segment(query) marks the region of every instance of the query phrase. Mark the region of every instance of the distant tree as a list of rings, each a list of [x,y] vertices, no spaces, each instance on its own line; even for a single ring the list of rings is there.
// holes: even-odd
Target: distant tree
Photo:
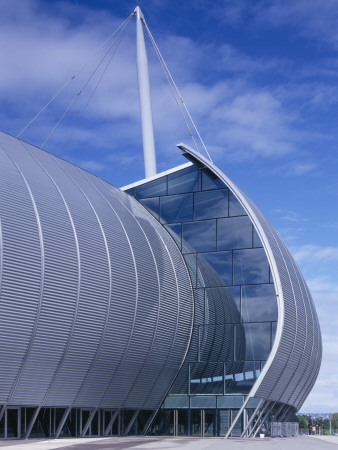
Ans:
[[[308,426],[308,416],[304,415],[297,415],[296,418],[299,424],[299,428],[303,430],[307,430]]]
[[[328,419],[323,419],[321,426],[321,428],[324,432],[324,430],[329,430],[330,428],[330,420]]]
[[[331,418],[331,422],[332,430],[337,430],[338,428],[338,413],[333,413],[335,414],[332,414]]]

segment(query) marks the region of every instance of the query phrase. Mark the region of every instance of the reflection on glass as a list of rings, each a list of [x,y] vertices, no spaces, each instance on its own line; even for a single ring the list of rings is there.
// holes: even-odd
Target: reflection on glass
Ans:
[[[139,200],[142,205],[157,219],[159,219],[159,197],[154,197],[156,198],[151,198],[141,199]]]
[[[266,361],[276,332],[277,304],[274,287],[269,280],[271,276],[267,259],[259,237],[244,209],[225,184],[207,169],[192,166],[126,191],[134,196],[156,217],[160,216],[160,220],[182,250],[189,271],[194,292],[194,323],[191,341],[186,359],[171,389],[171,394],[203,394],[247,394],[261,371],[260,361]],[[187,417],[184,413],[178,420],[178,434],[184,435],[187,431]],[[201,433],[201,417],[197,415],[194,433]],[[213,417],[204,424],[211,423],[208,433],[213,434]],[[193,427],[193,417],[189,416],[190,433]]]
[[[197,222],[183,223],[183,240],[186,241],[191,248],[198,252],[209,251],[216,251],[216,220],[206,220]]]
[[[181,249],[181,237],[182,233],[181,230],[182,226],[181,223],[177,223],[173,224],[168,224],[164,226],[174,239],[179,248]]]
[[[218,250],[225,250],[245,248],[252,248],[252,225],[250,219],[246,216],[241,217],[236,217],[221,219],[218,220],[217,227],[217,242]]]
[[[157,196],[166,195],[167,191],[167,182],[166,177],[162,177],[139,186],[134,187],[134,195],[137,199],[149,197],[153,197]]]
[[[263,247],[263,246],[255,228],[253,226],[253,247]]]
[[[205,320],[205,299],[204,301],[205,294],[205,290],[203,289],[195,289],[194,292],[194,323],[196,326],[203,325],[203,324]],[[189,256],[197,256],[195,255],[186,255]]]
[[[200,170],[197,169],[196,166],[192,166],[177,172],[168,175],[168,194],[175,194],[191,192],[200,190],[200,184],[201,186],[200,177]]]
[[[241,295],[240,288],[241,290],[240,286],[228,286],[227,289],[234,300],[235,303],[238,310],[239,312],[240,310]]]
[[[192,409],[191,412],[191,436],[201,436],[201,410],[199,409]]]
[[[265,253],[263,249],[257,248],[259,249],[237,250],[234,251],[234,285],[252,284],[265,283],[269,283],[269,265]]]
[[[246,213],[242,206],[241,205],[232,192],[229,192],[229,216],[239,216],[246,215]]]
[[[268,357],[270,350],[270,322],[265,323],[256,323],[244,324],[242,325],[245,332],[245,360],[264,360]],[[241,356],[237,352],[241,350],[240,344],[242,343],[238,343],[236,338],[236,359]],[[240,326],[237,324],[236,328]],[[236,337],[237,335],[237,328],[236,330]]]
[[[160,198],[160,214],[162,223],[171,222],[176,222],[187,221],[192,220],[193,212],[193,194],[183,194],[179,195],[175,195],[163,197]]]
[[[202,361],[204,362],[199,362],[190,364],[190,390],[191,394],[223,394],[223,377],[224,367],[223,363],[213,362],[206,362]]]
[[[220,217],[228,217],[228,190],[223,190],[209,191],[195,193],[194,198],[194,219],[197,220]]]
[[[228,324],[233,323],[240,323],[240,318],[239,311],[235,302],[231,295],[226,287],[213,287],[205,289],[205,308],[206,323]],[[224,329],[220,331],[224,333]]]
[[[226,187],[224,183],[213,173],[209,170],[207,169],[203,169],[202,172],[202,190],[206,190],[217,189]]]
[[[277,308],[276,295],[274,285],[270,284],[264,285],[258,285],[242,286],[242,318],[244,322],[272,321],[277,321]]]
[[[198,263],[202,265],[202,258],[216,271],[219,277],[214,277],[210,276],[203,280],[205,282],[205,286],[218,286],[223,285],[223,281],[227,285],[232,285],[232,252],[212,252],[210,253],[202,253],[198,255]]]

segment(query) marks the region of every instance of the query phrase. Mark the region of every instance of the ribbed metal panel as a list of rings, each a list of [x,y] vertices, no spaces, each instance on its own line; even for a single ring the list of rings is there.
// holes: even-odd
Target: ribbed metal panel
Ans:
[[[291,405],[299,409],[310,391],[318,375],[322,356],[321,335],[318,319],[311,296],[300,271],[281,238],[250,199],[216,167],[204,157],[184,145],[180,145],[181,150],[191,158],[195,159],[208,168],[225,183],[240,202],[250,218],[262,242],[269,261],[278,300],[278,324],[275,342],[267,362],[260,376],[248,395]]]
[[[0,181],[1,244],[0,357],[0,404],[123,408],[158,408],[184,360],[190,340],[193,316],[193,300],[190,279],[183,257],[169,234],[138,202],[109,184],[69,163],[13,137],[0,133],[1,176]]]

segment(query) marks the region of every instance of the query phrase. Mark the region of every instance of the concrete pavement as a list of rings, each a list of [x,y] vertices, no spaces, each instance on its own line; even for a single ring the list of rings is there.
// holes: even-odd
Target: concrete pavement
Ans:
[[[55,449],[84,450],[133,450],[181,450],[280,450],[333,450],[337,449],[338,441],[338,436],[300,436],[292,438],[277,438],[251,439],[245,440],[233,438],[226,440],[222,438],[203,438],[179,437],[175,438],[161,437],[128,437],[68,439],[51,440],[7,441],[0,441],[0,450],[49,450]]]

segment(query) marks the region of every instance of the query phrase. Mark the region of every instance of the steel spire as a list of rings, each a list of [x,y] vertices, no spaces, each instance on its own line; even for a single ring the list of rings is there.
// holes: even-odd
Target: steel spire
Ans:
[[[147,56],[143,31],[143,25],[144,17],[139,6],[137,6],[134,12],[136,16],[137,54],[137,66],[141,114],[142,132],[144,157],[145,175],[147,178],[157,173],[156,166],[156,162],[154,138],[151,103],[149,77]]]

